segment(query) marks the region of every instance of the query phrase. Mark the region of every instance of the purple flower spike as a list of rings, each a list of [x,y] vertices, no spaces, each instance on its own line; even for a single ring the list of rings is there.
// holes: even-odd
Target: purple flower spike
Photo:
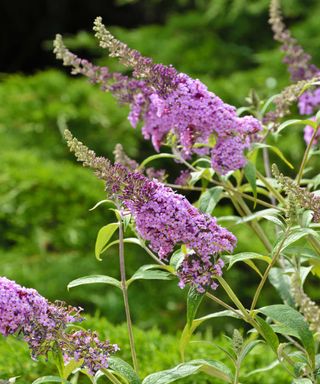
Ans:
[[[107,359],[111,353],[115,352],[119,349],[117,345],[112,345],[108,341],[100,342],[96,334],[89,331],[73,332],[67,332],[67,325],[71,323],[78,322],[83,320],[79,315],[81,309],[67,306],[60,302],[50,303],[35,290],[22,287],[14,282],[4,277],[0,277],[0,333],[5,336],[18,333],[22,335],[24,339],[28,344],[33,358],[43,355],[47,357],[49,351],[55,351],[57,348],[61,350],[67,363],[72,357],[76,360],[83,360],[83,366],[87,368],[92,374],[102,367],[107,367]]]
[[[94,24],[94,28],[101,47],[108,49],[111,57],[117,57],[121,63],[132,69],[132,76],[128,77],[118,73],[113,73],[104,67],[99,67],[79,58],[67,50],[63,43],[61,36],[57,35],[54,45],[57,58],[62,59],[65,65],[73,67],[73,73],[80,73],[88,77],[92,82],[100,84],[104,90],[110,91],[119,101],[130,105],[129,121],[134,128],[142,121],[142,132],[145,138],[152,141],[155,150],[159,151],[168,134],[173,134],[176,138],[176,144],[184,157],[189,158],[194,153],[204,155],[210,152],[208,145],[213,135],[220,144],[226,141],[225,147],[231,138],[236,138],[236,142],[246,143],[237,147],[235,156],[242,159],[223,164],[224,158],[220,158],[220,166],[213,158],[212,165],[216,171],[225,173],[237,169],[245,164],[244,150],[249,148],[251,143],[257,139],[257,133],[263,129],[260,122],[251,116],[237,117],[236,108],[223,102],[218,96],[208,90],[206,86],[197,79],[193,79],[184,73],[180,73],[173,67],[155,63],[149,58],[143,57],[138,51],[130,49],[127,45],[115,39],[102,23],[101,18],[97,18]]]

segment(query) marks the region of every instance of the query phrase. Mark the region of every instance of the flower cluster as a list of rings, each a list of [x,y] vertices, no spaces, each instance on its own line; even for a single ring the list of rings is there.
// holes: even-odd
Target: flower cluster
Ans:
[[[199,291],[217,287],[213,279],[221,273],[222,262],[217,261],[219,253],[225,251],[232,251],[236,243],[236,237],[226,229],[219,226],[214,218],[208,215],[200,213],[195,207],[191,205],[185,197],[176,193],[156,180],[149,180],[140,173],[132,171],[120,164],[112,165],[108,160],[97,157],[89,149],[76,139],[67,130],[66,137],[70,148],[75,154],[78,160],[82,161],[84,165],[93,168],[99,177],[106,181],[106,189],[111,196],[124,204],[126,208],[130,210],[135,220],[137,231],[142,238],[148,241],[151,249],[157,253],[161,259],[168,260],[168,255],[173,252],[175,246],[184,244],[193,251],[187,255],[178,272],[181,287],[188,283],[197,287]]]
[[[174,182],[175,185],[183,186],[187,185],[191,178],[191,172],[188,170],[182,170],[179,175]]]
[[[314,78],[309,80],[301,80],[296,83],[292,84],[288,86],[278,95],[274,98],[273,102],[275,105],[275,109],[267,113],[264,118],[264,122],[267,123],[273,122],[277,127],[277,124],[279,124],[279,120],[285,116],[290,113],[290,108],[294,103],[298,102],[305,93],[303,93],[305,88],[309,86],[314,81],[319,80],[318,78]]]
[[[311,63],[311,56],[304,51],[295,38],[293,38],[290,32],[286,27],[283,21],[278,0],[272,0],[270,6],[270,23],[276,40],[282,43],[282,49],[285,53],[284,61],[288,66],[292,81],[300,81],[291,89],[296,89],[300,88],[300,92],[294,92],[292,97],[288,104],[290,104],[294,101],[298,100],[299,113],[302,115],[313,115],[320,107],[320,88],[316,86],[306,91],[303,87],[296,86],[299,84],[304,86],[312,83],[317,80],[319,81],[320,69]],[[278,101],[281,105],[277,108],[279,113],[270,113],[267,120],[272,121],[281,117],[288,113],[288,108],[281,107],[284,103],[279,100],[284,98],[280,97]],[[307,144],[310,139],[310,127],[306,127],[304,133],[305,140]]]
[[[314,65],[310,63],[312,57],[304,51],[297,41],[291,34],[284,24],[280,9],[279,0],[272,0],[270,4],[270,17],[269,21],[273,31],[275,40],[276,40],[282,43],[282,49],[285,53],[284,61],[288,66],[292,81],[307,80],[319,75],[320,70]]]
[[[97,340],[97,335],[86,331],[87,338],[78,338],[78,332],[72,333],[66,332],[67,325],[82,320],[79,314],[82,309],[66,306],[62,302],[50,303],[35,290],[23,287],[4,277],[0,277],[0,333],[5,336],[18,333],[22,335],[24,339],[28,344],[33,357],[36,358],[41,355],[47,356],[49,351],[60,349],[67,361],[71,358],[78,360],[83,360],[83,365],[93,373],[100,368],[107,367],[107,359],[110,354],[118,350],[117,345],[112,345],[108,342],[100,343]],[[83,352],[90,351],[91,355]]]
[[[206,86],[198,80],[193,79],[170,66],[159,64],[154,64],[151,59],[143,57],[139,52],[131,49],[125,44],[115,39],[102,23],[101,18],[97,18],[94,25],[94,29],[102,47],[110,50],[110,56],[119,58],[123,64],[133,69],[132,77],[124,76],[118,73],[111,74],[106,67],[100,68],[84,60],[78,58],[66,49],[59,34],[54,43],[57,58],[62,59],[65,65],[73,66],[73,73],[81,73],[89,77],[93,82],[102,84],[103,89],[111,91],[122,102],[126,102],[130,104],[129,120],[132,126],[136,127],[139,121],[143,121],[142,133],[146,139],[150,139],[157,152],[170,133],[176,137],[176,145],[184,158],[189,158],[193,153],[204,154],[209,154],[208,143],[213,136],[218,144],[211,150],[212,166],[218,172],[223,174],[242,167],[245,163],[244,150],[248,149],[262,127],[259,121],[251,116],[237,117],[236,108],[225,103],[217,96],[208,90]],[[232,162],[224,154],[225,147],[231,147],[236,153]]]
[[[161,182],[163,182],[166,180],[167,176],[165,169],[156,169],[152,167],[148,167],[146,168],[140,167],[138,163],[134,160],[129,157],[125,152],[121,144],[117,144],[114,151],[114,155],[115,163],[118,163],[123,165],[131,171],[136,171],[140,169],[149,179],[156,179]]]
[[[80,330],[69,335],[67,343],[62,345],[62,350],[65,362],[73,359],[77,361],[82,360],[83,364],[88,370],[91,375],[95,374],[99,369],[108,367],[108,357],[120,349],[117,344],[111,344],[108,340],[101,342],[96,331]],[[69,347],[71,343],[72,348]]]
[[[313,212],[313,222],[320,222],[320,197],[316,195],[304,188],[301,188],[296,182],[280,173],[275,163],[272,167],[272,171],[276,180],[277,180],[282,187],[285,192],[288,196],[291,203],[295,210],[298,207],[305,209],[312,210]]]
[[[311,331],[315,332],[318,340],[320,339],[320,309],[318,305],[312,300],[309,297],[304,291],[301,282],[300,276],[296,273],[292,276],[291,283],[291,291],[297,306],[302,314],[303,314],[307,322],[309,323]]]

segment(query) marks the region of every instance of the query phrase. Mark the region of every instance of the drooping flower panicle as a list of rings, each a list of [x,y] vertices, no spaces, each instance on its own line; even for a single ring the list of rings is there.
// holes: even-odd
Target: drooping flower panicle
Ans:
[[[77,332],[67,332],[67,325],[71,323],[78,322],[83,320],[79,314],[82,309],[68,306],[60,302],[50,303],[35,290],[23,287],[5,277],[0,277],[0,333],[5,336],[12,334],[21,334],[31,350],[31,354],[35,358],[41,355],[47,356],[49,352],[59,348],[65,358],[65,362],[73,358],[83,361],[83,366],[87,368],[91,373],[95,373],[98,369],[107,367],[107,359],[110,354],[118,350],[118,346],[110,344],[107,340],[105,343],[98,342],[97,335],[88,331],[84,331],[87,339],[79,339]],[[92,351],[90,355],[82,352],[88,350]]]
[[[271,0],[270,7],[270,17],[269,21],[271,25],[276,40],[282,43],[282,49],[285,53],[284,62],[288,65],[288,69],[291,75],[291,80],[298,83],[286,88],[286,92],[281,94],[275,101],[277,111],[268,113],[265,120],[267,122],[276,120],[286,115],[289,111],[289,107],[293,102],[298,101],[298,107],[300,115],[311,115],[317,112],[320,107],[320,87],[316,85],[310,88],[310,84],[320,81],[320,69],[311,62],[311,56],[305,52],[303,48],[291,34],[290,30],[285,26],[281,12],[279,0]],[[310,133],[310,127],[306,127],[304,136],[307,144]],[[305,89],[308,84],[310,89]]]
[[[67,130],[66,138],[70,148],[84,165],[93,168],[98,176],[106,182],[107,192],[115,199],[121,202],[133,215],[138,233],[142,238],[148,241],[151,249],[158,253],[160,259],[167,260],[169,256],[177,245],[185,245],[192,250],[186,257],[178,272],[181,287],[188,283],[197,287],[200,292],[210,287],[216,288],[214,278],[221,273],[222,262],[217,260],[220,253],[226,251],[231,252],[236,244],[236,237],[227,230],[218,225],[215,218],[199,212],[195,207],[191,205],[185,197],[176,193],[156,180],[148,179],[138,172],[133,172],[119,164],[112,165],[108,160],[97,157],[84,145],[76,139]]]
[[[285,52],[285,56],[284,61],[288,66],[292,81],[295,82],[301,80],[308,80],[319,75],[320,70],[315,65],[311,63],[311,56],[307,53],[306,53],[302,47],[287,28],[284,23],[280,8],[280,4],[279,0],[271,0],[270,7],[270,17],[269,21],[273,31],[275,40],[279,41],[282,45],[281,49]]]
[[[293,204],[292,204],[295,209],[298,207],[305,209],[312,210],[313,212],[313,222],[320,222],[320,197],[309,191],[305,188],[300,187],[296,182],[288,177],[283,175],[278,169],[275,163],[272,167],[272,171],[276,180],[277,180]]]
[[[80,59],[66,49],[59,34],[54,43],[57,58],[62,59],[65,65],[73,66],[73,73],[81,73],[87,76],[94,82],[100,83],[104,89],[113,93],[120,101],[129,103],[130,107],[129,120],[132,126],[136,127],[139,121],[143,121],[142,133],[146,139],[151,139],[155,149],[159,152],[160,147],[165,141],[168,134],[175,134],[177,147],[185,158],[189,158],[193,153],[204,154],[211,154],[208,145],[211,137],[215,137],[218,144],[211,152],[212,165],[215,170],[222,174],[242,167],[245,163],[244,150],[248,148],[262,127],[259,121],[251,116],[238,117],[234,107],[225,103],[217,96],[208,90],[206,86],[198,80],[194,80],[187,75],[179,72],[173,67],[155,63],[149,58],[143,57],[138,51],[130,49],[127,45],[115,39],[102,23],[101,18],[96,18],[94,28],[101,47],[106,48],[110,51],[110,56],[119,58],[123,64],[133,69],[132,77],[127,77],[117,73],[112,74],[104,67],[100,68],[86,61]],[[231,145],[237,153],[233,162],[227,161],[222,152],[227,145]]]

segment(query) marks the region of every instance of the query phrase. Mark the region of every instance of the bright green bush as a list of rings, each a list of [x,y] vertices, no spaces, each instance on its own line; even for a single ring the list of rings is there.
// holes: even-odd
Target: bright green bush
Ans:
[[[6,107],[0,109],[0,136],[2,143],[14,149],[28,148],[41,153],[41,157],[65,158],[69,156],[61,134],[67,125],[72,130],[80,137],[84,137],[100,152],[111,157],[115,144],[121,141],[130,155],[136,156],[139,144],[140,137],[130,128],[126,118],[127,111],[125,107],[119,108],[111,95],[98,91],[84,79],[73,78],[55,70],[48,70],[32,76],[14,75],[6,76],[0,84],[0,104]]]

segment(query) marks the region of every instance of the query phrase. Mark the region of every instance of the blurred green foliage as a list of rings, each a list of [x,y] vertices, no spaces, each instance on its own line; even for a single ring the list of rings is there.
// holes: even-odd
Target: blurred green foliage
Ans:
[[[177,339],[180,335],[168,335],[162,333],[154,327],[146,332],[134,327],[135,337],[139,362],[139,370],[142,377],[156,371],[167,369],[180,363],[180,359]],[[54,366],[42,361],[37,363],[30,359],[29,352],[26,344],[11,337],[4,339],[0,335],[0,367],[8,367],[7,372],[0,372],[0,379],[21,375],[18,381],[21,384],[30,384],[35,378],[49,374],[56,374]],[[248,384],[255,384],[260,380],[265,384],[284,384],[289,382],[289,378],[284,370],[278,367],[273,368],[271,377],[269,372],[261,373],[246,377],[244,375],[258,367],[266,367],[272,362],[274,357],[271,351],[262,344],[257,347],[246,357],[245,362],[241,371],[244,382]],[[227,347],[227,339],[222,336],[218,336],[213,328],[209,327],[205,332],[197,334],[186,353],[186,361],[201,357],[222,361],[228,365],[225,355],[216,345]],[[128,345],[126,324],[115,326],[105,319],[96,316],[89,318],[82,325],[86,327],[97,330],[102,339],[106,338],[118,344],[121,349],[117,355],[130,363],[130,350]],[[204,384],[213,383],[212,378],[202,374],[176,381],[177,383],[194,384]],[[79,383],[84,384],[89,382],[84,378]],[[215,379],[216,384],[222,383],[222,381]],[[106,382],[101,378],[100,382]]]

